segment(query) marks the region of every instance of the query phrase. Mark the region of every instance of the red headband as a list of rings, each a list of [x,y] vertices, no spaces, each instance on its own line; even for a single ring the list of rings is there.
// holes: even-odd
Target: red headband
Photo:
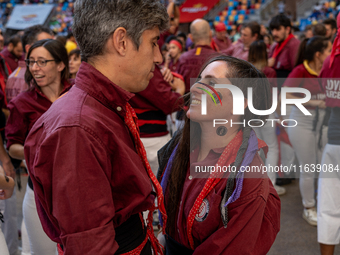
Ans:
[[[182,51],[183,47],[182,46],[180,42],[179,44],[179,42],[175,40],[171,40],[169,44],[173,44],[177,46],[177,48],[178,46],[181,51]]]

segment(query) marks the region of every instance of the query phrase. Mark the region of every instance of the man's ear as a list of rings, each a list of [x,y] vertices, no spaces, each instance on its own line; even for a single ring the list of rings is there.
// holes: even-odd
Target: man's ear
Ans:
[[[127,32],[125,28],[121,27],[120,27],[116,29],[112,36],[112,39],[110,43],[114,50],[120,54],[121,56],[125,56],[127,49],[128,40],[127,36]],[[109,51],[111,50],[109,49],[108,49]]]
[[[26,44],[25,46],[25,50],[26,54],[27,54],[31,46],[32,45]]]

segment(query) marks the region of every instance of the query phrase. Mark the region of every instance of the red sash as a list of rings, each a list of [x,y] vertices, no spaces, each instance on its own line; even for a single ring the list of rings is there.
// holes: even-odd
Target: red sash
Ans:
[[[271,57],[276,58],[286,45],[293,37],[294,39],[294,35],[292,34],[291,34],[280,44],[281,45],[277,44],[274,50],[273,56]]]

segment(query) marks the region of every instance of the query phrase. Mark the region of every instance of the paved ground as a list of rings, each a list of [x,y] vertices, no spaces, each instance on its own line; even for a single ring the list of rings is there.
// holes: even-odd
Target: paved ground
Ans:
[[[309,225],[302,217],[302,210],[303,210],[298,182],[296,179],[292,184],[286,185],[287,194],[281,197],[281,229],[273,246],[268,254],[271,255],[319,255],[319,247],[317,243],[317,228]],[[18,227],[20,227],[22,216],[22,201],[23,199],[27,181],[27,177],[22,177],[22,181],[24,189],[21,192],[17,192],[18,204],[18,213],[20,216],[18,220]],[[335,251],[335,255],[340,255],[340,246],[338,245]]]
[[[298,179],[292,182],[294,183],[284,186],[288,192],[281,197],[281,229],[268,255],[320,255],[319,246],[317,242],[317,228],[309,225],[302,217],[303,208],[299,188]],[[340,255],[340,246],[338,245],[335,250],[335,255]]]

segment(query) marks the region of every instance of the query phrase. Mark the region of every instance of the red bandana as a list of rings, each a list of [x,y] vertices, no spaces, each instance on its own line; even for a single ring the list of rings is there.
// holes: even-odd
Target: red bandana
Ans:
[[[273,56],[271,57],[276,58],[286,45],[293,37],[294,39],[294,35],[292,34],[291,34],[280,44],[281,45],[277,44],[274,50]]]
[[[220,182],[221,178],[221,173],[215,172],[208,178],[203,188],[195,202],[189,213],[187,221],[187,234],[189,242],[191,249],[194,249],[194,242],[192,234],[192,227],[196,216],[203,201],[216,185]],[[243,140],[243,131],[239,131],[235,137],[232,140],[226,147],[220,157],[216,165],[223,166],[228,166],[234,162],[235,162],[236,157]],[[265,142],[259,139],[258,140],[258,147],[259,149],[267,146]]]
[[[162,189],[158,181],[153,173],[149,164],[144,146],[140,139],[139,130],[137,123],[138,119],[134,110],[128,102],[126,105],[126,113],[124,121],[133,136],[135,144],[136,149],[149,176],[151,180],[157,195],[158,205],[159,210],[163,218],[163,235],[165,232],[167,217],[164,204],[164,198]],[[155,254],[163,254],[162,248],[154,234],[152,223],[153,219],[153,212],[157,207],[153,206],[149,210],[148,218],[147,223],[147,233],[152,245]]]

